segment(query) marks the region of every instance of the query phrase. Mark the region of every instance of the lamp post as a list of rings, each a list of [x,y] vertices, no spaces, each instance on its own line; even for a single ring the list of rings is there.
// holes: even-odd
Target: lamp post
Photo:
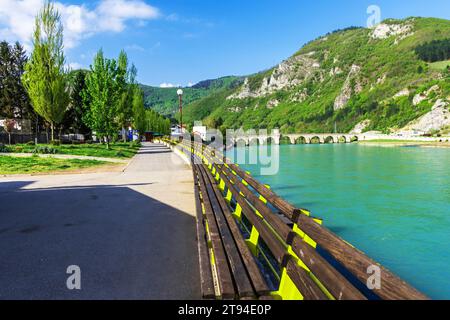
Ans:
[[[183,118],[182,101],[183,91],[182,89],[178,89],[177,92],[179,98],[179,102],[180,118],[180,124],[181,134],[183,134]]]

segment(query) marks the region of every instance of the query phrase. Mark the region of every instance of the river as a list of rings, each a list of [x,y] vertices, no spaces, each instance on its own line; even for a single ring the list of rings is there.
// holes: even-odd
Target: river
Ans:
[[[280,171],[274,175],[259,175],[261,165],[241,165],[261,181],[270,185],[275,192],[296,206],[306,208],[312,211],[313,215],[324,219],[324,225],[385,266],[418,289],[433,299],[450,299],[450,148],[388,147],[353,144],[336,144],[332,145],[288,145],[280,146]]]

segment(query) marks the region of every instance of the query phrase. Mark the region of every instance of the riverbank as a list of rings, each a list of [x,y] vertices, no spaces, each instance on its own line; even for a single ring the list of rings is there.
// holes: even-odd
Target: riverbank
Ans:
[[[450,148],[450,142],[425,141],[392,140],[371,140],[367,141],[359,141],[358,144],[361,145],[371,146],[392,147],[418,147],[441,148]]]

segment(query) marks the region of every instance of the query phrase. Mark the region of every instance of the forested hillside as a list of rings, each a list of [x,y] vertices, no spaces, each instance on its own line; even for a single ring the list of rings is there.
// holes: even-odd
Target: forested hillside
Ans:
[[[166,116],[173,116],[178,110],[178,105],[179,105],[177,93],[178,88],[164,88],[141,85],[144,93],[145,101],[145,106],[154,110]],[[230,76],[217,79],[203,81],[191,87],[182,88],[184,92],[183,97],[184,104],[188,104],[200,99],[224,88],[235,88],[241,84],[243,79],[238,77]]]
[[[372,29],[354,27],[330,33],[308,43],[291,57],[272,69],[250,76],[237,88],[224,88],[190,104],[185,109],[185,120],[191,123],[196,120],[204,120],[207,124],[221,128],[280,128],[284,133],[301,132],[332,132],[336,129],[341,132],[362,132],[374,130],[389,132],[407,130],[434,132],[446,130],[450,124],[450,72],[446,61],[437,61],[449,58],[450,21],[432,18],[410,18],[403,20],[387,20]]]

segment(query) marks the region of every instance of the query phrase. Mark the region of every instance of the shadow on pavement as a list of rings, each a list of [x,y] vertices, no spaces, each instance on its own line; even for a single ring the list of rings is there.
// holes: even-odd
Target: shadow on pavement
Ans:
[[[0,182],[0,299],[200,299],[200,286],[194,217],[124,186],[71,187],[28,190],[21,189],[32,182],[23,181],[19,182]],[[81,267],[81,290],[69,291],[66,286],[66,280],[70,275],[65,272],[70,264]]]

